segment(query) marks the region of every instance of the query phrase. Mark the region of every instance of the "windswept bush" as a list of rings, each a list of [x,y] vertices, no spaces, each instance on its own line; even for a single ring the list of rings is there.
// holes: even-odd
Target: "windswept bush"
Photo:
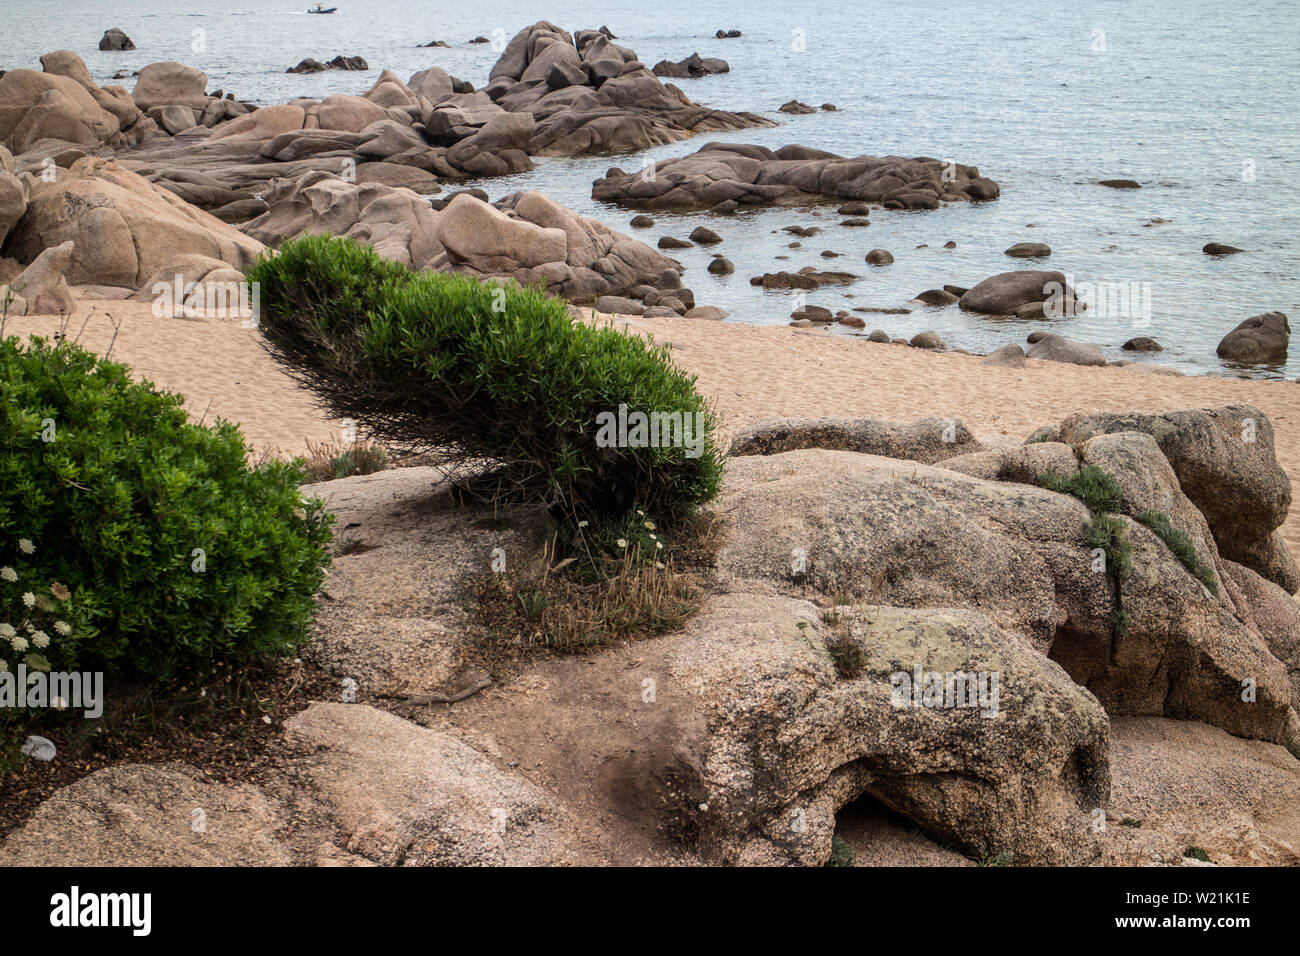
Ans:
[[[254,264],[248,279],[260,284],[261,324],[270,352],[337,417],[353,419],[383,444],[436,454],[448,463],[498,468],[499,486],[547,503],[569,519],[622,515],[635,506],[665,517],[680,514],[717,495],[722,460],[713,438],[714,416],[695,388],[695,379],[675,367],[667,350],[638,337],[574,321],[565,304],[538,291],[439,273],[417,273],[382,259],[370,248],[346,239],[314,236],[289,241]],[[635,430],[641,414],[657,429]]]
[[[180,397],[131,380],[125,365],[102,360],[71,343],[55,345],[36,337],[27,346],[11,336],[0,341],[0,660],[39,669],[103,670],[136,678],[160,679],[221,662],[239,662],[260,654],[286,654],[305,639],[326,564],[331,520],[319,502],[301,499],[299,466],[273,460],[250,468],[247,448],[238,427],[225,421],[206,427],[189,423]]]

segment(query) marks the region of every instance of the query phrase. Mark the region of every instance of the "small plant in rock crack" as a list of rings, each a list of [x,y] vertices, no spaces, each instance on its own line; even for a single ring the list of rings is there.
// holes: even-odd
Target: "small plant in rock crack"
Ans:
[[[840,679],[851,680],[860,677],[866,666],[868,657],[856,632],[856,619],[847,599],[821,611],[819,616],[822,623],[829,629],[830,633],[822,642]],[[800,621],[801,630],[806,626]]]
[[[1211,863],[1212,861],[1206,849],[1193,845],[1184,850],[1183,857],[1193,859],[1206,863]]]
[[[991,867],[1008,867],[1014,865],[1014,854],[1006,850],[995,853],[982,852],[978,863],[982,866]]]
[[[1202,583],[1216,598],[1219,592],[1218,585],[1214,572],[1200,560],[1193,541],[1186,533],[1173,527],[1169,518],[1162,513],[1149,509],[1138,515],[1138,520],[1156,534],[1190,573]]]
[[[1084,530],[1084,540],[1090,549],[1101,549],[1105,554],[1107,568],[1117,579],[1126,576],[1132,571],[1132,545],[1123,522],[1114,516],[1107,514],[1094,514],[1093,519]]]
[[[1125,817],[1120,821],[1122,826],[1135,829],[1142,827],[1144,821],[1129,817]]]
[[[479,646],[490,668],[501,671],[506,663],[536,650],[579,652],[675,630],[697,611],[712,557],[711,525],[705,515],[673,523],[668,534],[640,509],[594,530],[583,520],[568,530],[563,524],[547,546],[540,561],[524,562],[505,573],[488,575],[475,584],[467,610],[485,635]]]
[[[1129,618],[1122,605],[1121,582],[1132,570],[1132,548],[1125,523],[1113,514],[1122,505],[1122,492],[1114,478],[1096,466],[1087,465],[1067,477],[1049,471],[1038,476],[1038,483],[1049,490],[1079,498],[1089,510],[1092,519],[1084,530],[1083,537],[1088,548],[1093,551],[1100,550],[1104,555],[1106,572],[1114,585],[1116,605],[1111,615],[1112,632],[1117,638],[1127,634]]]
[[[840,678],[850,680],[859,677],[863,671],[867,662],[867,656],[859,643],[851,634],[842,632],[831,636],[826,640],[825,645]]]
[[[838,835],[832,835],[831,854],[824,866],[831,867],[853,867],[856,857],[856,851]]]

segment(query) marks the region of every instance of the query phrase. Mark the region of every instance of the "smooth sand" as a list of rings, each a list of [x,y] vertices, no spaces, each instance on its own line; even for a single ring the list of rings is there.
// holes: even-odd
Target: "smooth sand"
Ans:
[[[1278,458],[1295,484],[1300,476],[1300,383],[1210,377],[1177,377],[1137,373],[1124,368],[1093,368],[1033,361],[1024,370],[983,367],[978,357],[925,351],[813,331],[685,319],[635,318],[618,322],[672,346],[677,364],[698,376],[700,389],[714,400],[727,431],[769,417],[855,416],[905,420],[931,416],[959,418],[981,439],[1021,439],[1041,425],[1055,423],[1076,412],[1133,410],[1151,412],[1245,402],[1263,409],[1274,423]],[[223,418],[239,423],[254,447],[284,455],[305,454],[307,444],[342,436],[344,423],[326,418],[309,395],[290,380],[262,348],[259,333],[232,320],[155,319],[147,302],[84,302],[68,328],[73,338],[93,308],[80,344],[102,352],[114,335],[108,314],[122,322],[110,357],[131,365],[137,377],[185,395],[192,418]],[[52,334],[59,322],[52,317],[9,318],[5,334]],[[1282,531],[1294,554],[1300,557],[1300,508],[1294,508]]]

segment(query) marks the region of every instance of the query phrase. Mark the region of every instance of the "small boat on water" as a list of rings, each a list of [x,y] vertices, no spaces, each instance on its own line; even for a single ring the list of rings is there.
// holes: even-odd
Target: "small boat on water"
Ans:
[[[330,14],[335,13],[338,8],[337,7],[323,8],[319,2],[315,8],[309,8],[307,11],[308,14]]]

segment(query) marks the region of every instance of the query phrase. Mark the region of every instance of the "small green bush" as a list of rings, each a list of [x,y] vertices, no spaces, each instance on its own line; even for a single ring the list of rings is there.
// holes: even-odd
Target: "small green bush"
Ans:
[[[1138,515],[1138,520],[1156,534],[1191,574],[1204,584],[1213,595],[1218,596],[1218,585],[1213,571],[1200,560],[1193,541],[1186,533],[1173,527],[1169,518],[1162,513],[1149,509]]]
[[[0,659],[61,670],[97,670],[144,679],[161,679],[220,661],[242,661],[259,654],[287,654],[305,638],[328,557],[331,521],[320,502],[301,499],[299,466],[273,460],[250,468],[247,448],[238,427],[225,421],[207,428],[189,423],[180,397],[131,380],[125,365],[106,361],[70,343],[54,345],[35,337],[28,346],[13,337],[0,340],[0,637]]]
[[[448,461],[482,466],[484,460],[501,469],[504,486],[551,505],[569,519],[625,514],[635,506],[667,519],[717,495],[723,459],[713,440],[714,415],[695,389],[695,379],[674,367],[669,352],[638,337],[574,321],[565,304],[536,290],[478,281],[465,276],[413,271],[381,259],[371,248],[346,239],[316,236],[285,242],[277,254],[264,256],[250,269],[249,280],[260,285],[261,324],[270,351],[338,417],[353,419],[385,444],[441,454]],[[704,434],[696,457],[679,443],[655,447],[602,447],[597,441],[600,414],[616,414],[621,404],[630,412],[699,414]]]
[[[1089,549],[1102,549],[1105,553],[1107,570],[1117,578],[1122,578],[1132,571],[1132,546],[1127,534],[1126,525],[1118,518],[1109,514],[1094,514],[1091,522],[1084,530],[1084,538]]]
[[[1086,465],[1066,478],[1050,472],[1040,476],[1040,483],[1050,490],[1078,497],[1093,513],[1117,512],[1120,508],[1122,496],[1119,486],[1111,476],[1096,466]]]

